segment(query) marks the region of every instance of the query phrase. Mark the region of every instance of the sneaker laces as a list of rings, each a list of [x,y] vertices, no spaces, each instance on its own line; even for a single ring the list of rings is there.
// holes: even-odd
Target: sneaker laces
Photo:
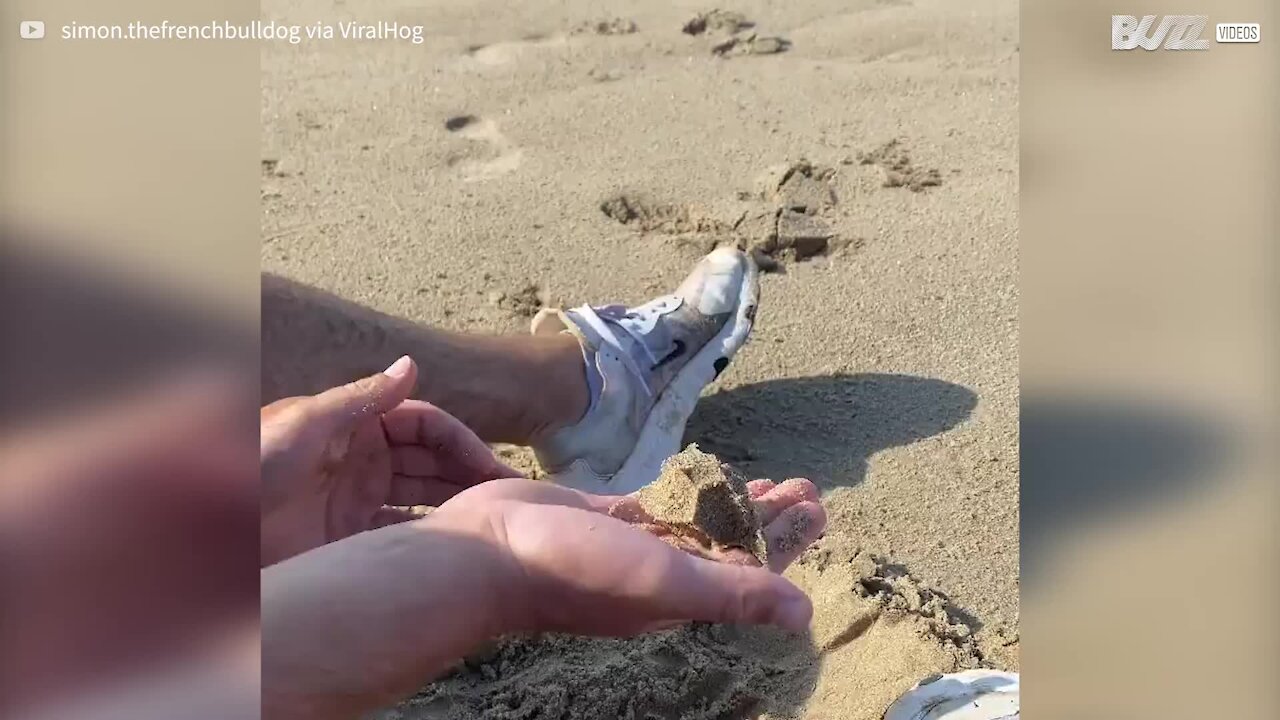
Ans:
[[[653,368],[662,362],[645,341],[647,333],[653,329],[661,316],[670,310],[672,302],[679,303],[679,299],[665,297],[656,299],[638,307],[629,309],[621,305],[611,305],[595,308],[588,306],[577,308],[573,311],[605,342],[617,349],[625,366],[639,382],[646,395],[651,398],[655,395],[633,353],[638,350]],[[629,348],[624,346],[615,333],[614,328],[620,329],[631,341]]]
[[[621,328],[635,341],[635,334],[623,324],[617,322],[609,323],[607,319],[613,319],[608,310],[615,306],[597,308],[589,306],[577,307],[573,312],[584,323],[602,340],[615,348],[622,362],[640,384],[640,388],[644,391],[646,397],[653,397],[654,393],[635,360],[618,339],[612,328]],[[644,343],[640,341],[639,346],[644,347]],[[644,352],[649,352],[647,347]]]

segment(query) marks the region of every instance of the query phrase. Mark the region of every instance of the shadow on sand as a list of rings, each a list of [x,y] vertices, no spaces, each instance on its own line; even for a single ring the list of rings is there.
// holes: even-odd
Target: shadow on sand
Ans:
[[[977,403],[977,395],[966,387],[939,380],[906,375],[869,373],[773,380],[722,391],[701,399],[686,429],[685,442],[694,442],[755,477],[783,478],[807,477],[825,489],[859,484],[864,478],[869,457],[880,450],[914,442],[943,432],[965,421]]]

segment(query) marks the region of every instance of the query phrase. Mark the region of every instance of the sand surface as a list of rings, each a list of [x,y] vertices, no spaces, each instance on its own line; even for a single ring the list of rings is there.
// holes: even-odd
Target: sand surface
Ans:
[[[950,617],[946,601],[895,566],[857,548],[856,539],[836,533],[824,538],[795,564],[787,574],[812,596],[819,609],[809,634],[795,635],[777,631],[701,624],[631,640],[588,639],[558,636],[511,639],[461,662],[455,671],[400,706],[379,715],[379,720],[406,720],[412,718],[706,718],[804,717],[837,720],[878,720],[890,703],[919,680],[933,674],[981,666],[985,661],[968,626]]]
[[[756,478],[809,477],[822,488],[831,523],[828,537],[788,572],[813,594],[818,610],[811,638],[701,626],[633,641],[520,640],[492,651],[392,713],[402,717],[751,717],[872,718],[921,675],[976,663],[1016,669],[1018,592],[1017,3],[1010,0],[812,0],[718,3],[755,24],[734,38],[720,21],[693,35],[681,28],[718,4],[695,2],[407,2],[270,0],[263,17],[296,20],[392,20],[425,25],[425,44],[379,41],[263,45],[263,266],[267,269],[408,320],[469,332],[524,333],[540,303],[642,302],[675,286],[701,254],[719,242],[738,242],[776,271],[763,276],[761,306],[753,339],[703,400],[685,437]]]

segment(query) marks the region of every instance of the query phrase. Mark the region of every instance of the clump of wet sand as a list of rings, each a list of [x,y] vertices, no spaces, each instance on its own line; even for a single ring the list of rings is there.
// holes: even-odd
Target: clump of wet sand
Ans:
[[[742,13],[717,9],[697,14],[683,25],[682,32],[691,35],[700,35],[706,33],[726,33],[730,34],[754,27],[755,23],[749,20]]]
[[[713,54],[722,57],[730,57],[746,55],[769,55],[784,52],[791,48],[791,42],[783,37],[759,35],[753,32],[736,35],[723,42],[716,45],[711,49]]]
[[[767,548],[759,517],[749,497],[746,478],[714,455],[703,452],[694,443],[670,458],[663,465],[658,479],[640,491],[638,497],[641,507],[656,521],[684,539],[692,540],[709,549],[724,548],[741,548],[747,550],[763,565],[767,565]]]

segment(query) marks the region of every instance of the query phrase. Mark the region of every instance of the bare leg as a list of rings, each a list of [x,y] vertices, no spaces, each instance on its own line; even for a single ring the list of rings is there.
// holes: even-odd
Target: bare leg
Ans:
[[[548,431],[577,422],[587,410],[588,394],[579,342],[570,335],[496,337],[445,332],[386,315],[280,277],[262,275],[262,386],[264,403],[287,396],[314,393],[381,370],[403,354],[411,355],[420,367],[417,395],[459,418],[486,441],[526,443]]]

